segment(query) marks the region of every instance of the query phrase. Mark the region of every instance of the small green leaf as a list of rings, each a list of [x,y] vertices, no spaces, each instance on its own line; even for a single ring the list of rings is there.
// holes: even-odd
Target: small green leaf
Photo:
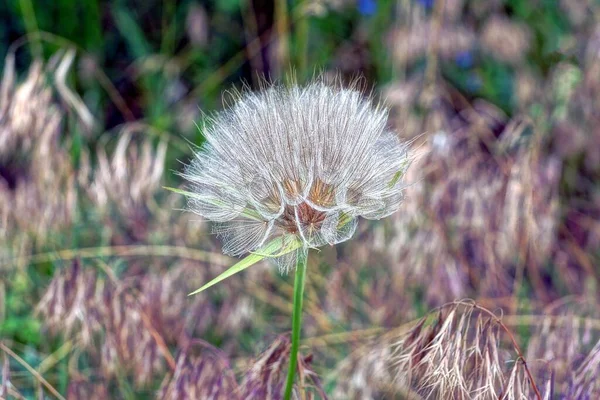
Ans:
[[[204,200],[204,196],[202,196],[197,193],[192,192],[184,190],[177,188],[163,186],[163,188],[172,192],[183,195],[188,197],[202,199]]]
[[[171,187],[163,186],[163,188],[172,192],[183,195],[191,197],[196,197],[199,196],[195,193],[191,192],[176,188]]]
[[[403,175],[403,171],[399,171],[395,173],[388,185],[389,185],[389,189],[390,188],[394,187],[399,180],[402,176]]]
[[[251,254],[246,257],[231,267],[221,274],[198,289],[188,294],[190,296],[199,293],[241,271],[262,260],[265,257],[260,255],[255,254]]]
[[[296,240],[289,242],[280,237],[273,240],[257,252],[249,255],[198,289],[187,296],[190,296],[199,293],[232,276],[237,273],[242,271],[267,257],[279,256],[293,251],[302,246],[301,241]]]
[[[220,206],[224,204],[215,199],[209,199],[204,196],[191,192],[176,188],[163,186],[163,188],[172,192],[183,195],[188,197],[195,198],[199,199],[205,202],[210,202],[215,205]],[[261,221],[263,220],[258,212],[251,209],[246,208],[240,212],[240,215],[244,216],[250,219]]]

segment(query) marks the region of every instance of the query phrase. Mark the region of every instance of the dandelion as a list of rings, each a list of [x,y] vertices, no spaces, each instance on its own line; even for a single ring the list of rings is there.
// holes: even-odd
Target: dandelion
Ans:
[[[307,249],[343,242],[351,238],[355,231],[358,217],[377,219],[390,215],[399,207],[405,186],[400,179],[409,165],[408,147],[386,128],[387,110],[364,97],[355,87],[344,89],[318,81],[303,87],[271,86],[260,92],[235,95],[236,104],[210,120],[204,130],[206,141],[182,175],[189,183],[188,206],[191,211],[215,222],[214,231],[222,239],[224,253],[236,256],[252,252],[248,257],[200,289],[204,289],[266,257],[272,258],[283,272],[296,266],[295,301],[290,375],[285,396],[289,398],[295,370]]]
[[[303,88],[273,87],[259,93],[243,94],[234,106],[211,120],[212,124],[205,130],[206,142],[182,176],[190,182],[189,210],[215,222],[214,232],[223,239],[223,253],[236,256],[257,250],[274,238],[283,237],[287,241],[299,241],[307,248],[315,248],[328,244],[332,245],[348,240],[355,231],[358,217],[379,219],[392,213],[399,207],[404,187],[400,179],[408,165],[407,146],[400,143],[395,134],[386,130],[386,110],[365,100],[357,90],[334,88],[319,82]],[[294,266],[294,257],[283,255],[275,258],[282,271],[287,271]]]

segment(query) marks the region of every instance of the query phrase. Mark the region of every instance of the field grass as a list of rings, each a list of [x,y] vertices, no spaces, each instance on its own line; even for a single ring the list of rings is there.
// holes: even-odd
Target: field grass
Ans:
[[[179,172],[202,143],[205,117],[231,104],[235,90],[258,90],[267,82],[294,79],[302,85],[318,76],[327,81],[356,82],[390,109],[388,126],[410,144],[414,160],[403,179],[408,185],[400,211],[381,221],[361,221],[351,241],[311,252],[307,266],[303,328],[296,387],[299,398],[366,399],[600,399],[600,31],[600,5],[596,1],[452,0],[162,1],[9,0],[0,4],[0,233],[0,398],[135,399],[282,399],[289,356],[294,273],[285,274],[263,261],[199,294],[187,296],[238,261],[224,255],[209,223],[185,211],[185,197],[166,188],[184,188]]]

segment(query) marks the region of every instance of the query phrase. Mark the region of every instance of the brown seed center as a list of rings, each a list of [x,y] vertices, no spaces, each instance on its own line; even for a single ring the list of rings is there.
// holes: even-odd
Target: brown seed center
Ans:
[[[296,206],[297,210],[296,212],[294,206],[286,205],[282,214],[277,221],[278,225],[288,232],[294,234],[298,232],[298,226],[296,220],[296,214],[300,225],[310,231],[315,231],[319,229],[326,216],[326,213],[315,209],[305,202],[303,202]],[[335,198],[333,186],[325,183],[318,179],[312,184],[308,194],[308,199],[314,204],[325,207],[333,205]],[[284,189],[289,193],[298,194],[300,190],[299,184],[288,180],[283,183]]]
[[[305,226],[312,230],[318,229],[326,217],[326,213],[314,209],[304,202],[297,206],[297,211],[298,221],[301,226]],[[293,206],[286,205],[283,213],[277,222],[284,229],[290,233],[298,233],[298,227],[296,221],[296,214]]]

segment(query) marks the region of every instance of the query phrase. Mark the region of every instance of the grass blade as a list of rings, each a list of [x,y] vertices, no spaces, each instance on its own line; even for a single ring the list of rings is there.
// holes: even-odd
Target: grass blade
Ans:
[[[259,253],[252,253],[201,287],[188,295],[189,296],[199,293],[211,287],[220,282],[268,257],[274,257],[289,253],[301,247],[301,242],[297,240],[287,243],[285,243],[284,238],[279,237],[273,240],[257,252]]]

